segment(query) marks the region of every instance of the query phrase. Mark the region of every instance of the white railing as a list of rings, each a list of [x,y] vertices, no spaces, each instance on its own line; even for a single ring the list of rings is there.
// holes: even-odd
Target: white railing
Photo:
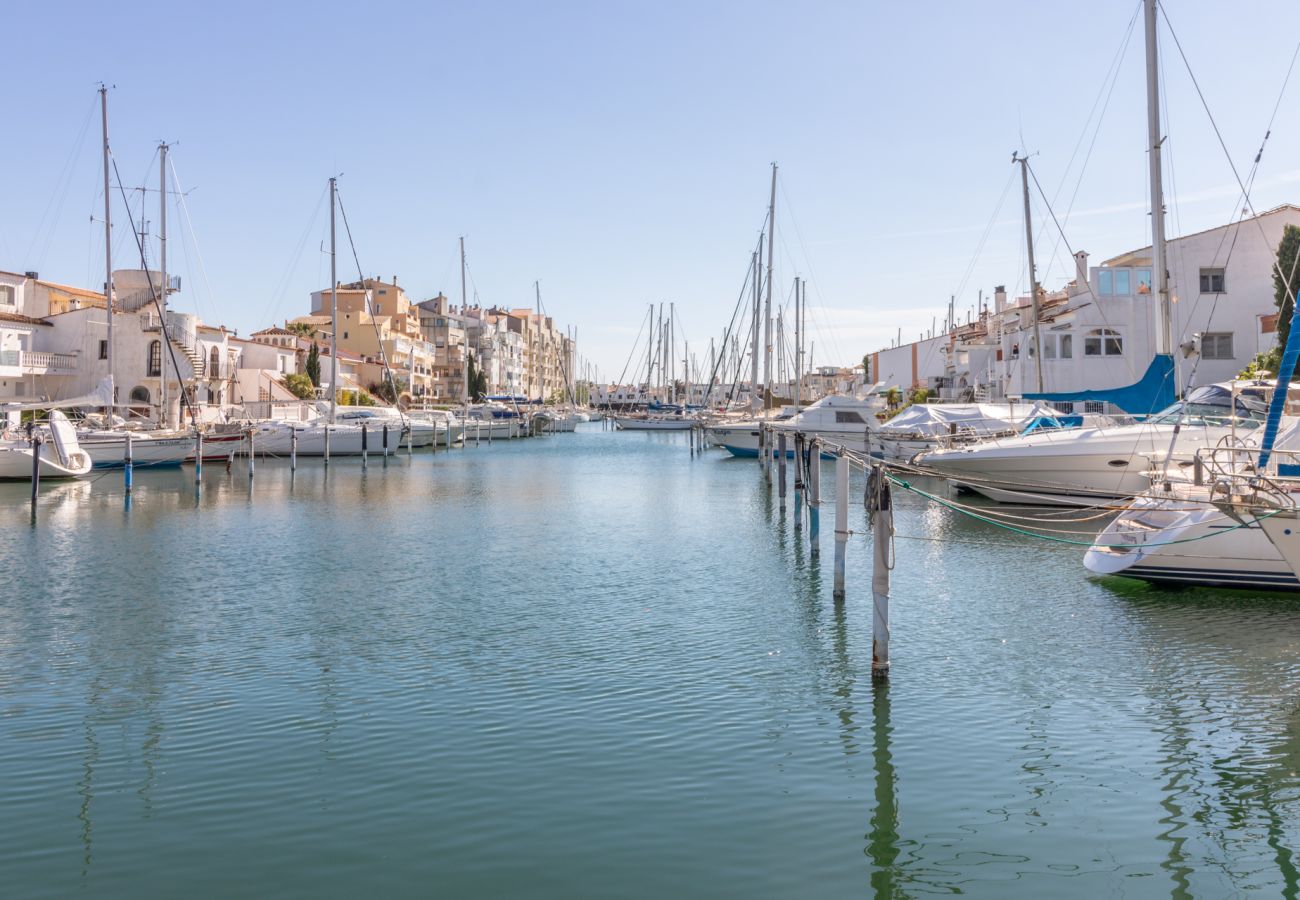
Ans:
[[[72,354],[9,350],[11,351],[0,351],[0,365],[13,366],[29,369],[47,371],[75,371],[77,367],[77,356]]]

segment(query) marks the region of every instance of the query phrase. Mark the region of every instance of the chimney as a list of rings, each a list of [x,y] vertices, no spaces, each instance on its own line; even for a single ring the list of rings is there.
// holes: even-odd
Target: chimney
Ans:
[[[28,271],[24,273],[26,279],[37,280],[39,277],[39,273],[36,271]]]
[[[394,274],[392,278],[392,282],[395,287],[398,283],[398,279],[396,274]]]
[[[1003,311],[1007,304],[1007,295],[1005,285],[1000,285],[995,287],[994,295],[995,303],[994,309],[995,313],[999,313]]]
[[[1088,264],[1089,254],[1085,251],[1079,251],[1074,254],[1076,263],[1076,283],[1078,287],[1082,289],[1088,284],[1089,268]]]

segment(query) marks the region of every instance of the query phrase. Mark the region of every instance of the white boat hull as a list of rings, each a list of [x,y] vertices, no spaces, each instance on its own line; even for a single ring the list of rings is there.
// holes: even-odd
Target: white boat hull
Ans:
[[[620,430],[633,431],[675,431],[690,430],[697,422],[693,419],[615,417],[614,422]]]
[[[1128,576],[1159,583],[1217,587],[1300,591],[1300,582],[1258,522],[1240,523],[1214,506],[1182,499],[1144,496],[1137,499],[1103,531],[1085,555],[1084,565],[1095,574]]]

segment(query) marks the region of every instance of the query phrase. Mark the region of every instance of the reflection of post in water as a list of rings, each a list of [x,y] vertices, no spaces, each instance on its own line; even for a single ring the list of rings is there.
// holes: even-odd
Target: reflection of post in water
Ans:
[[[89,705],[92,711],[87,713],[83,719],[85,746],[82,777],[77,786],[77,791],[81,799],[77,817],[81,824],[81,838],[83,846],[83,859],[82,878],[87,877],[92,860],[92,839],[93,829],[91,817],[91,806],[94,794],[93,785],[94,770],[99,758],[99,746],[94,732],[93,721],[98,704],[97,699],[98,693],[97,686],[93,685]]]
[[[882,680],[873,682],[873,765],[875,776],[874,810],[871,819],[867,850],[873,866],[871,881],[875,896],[883,898],[898,896],[898,870],[899,842],[896,780],[891,749],[892,726],[890,719],[889,683]]]

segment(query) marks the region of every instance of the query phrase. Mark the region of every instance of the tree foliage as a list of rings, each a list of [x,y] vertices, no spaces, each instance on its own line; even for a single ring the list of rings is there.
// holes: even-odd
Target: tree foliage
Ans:
[[[1279,347],[1284,347],[1289,335],[1295,304],[1295,294],[1300,285],[1300,272],[1297,268],[1297,259],[1300,255],[1300,227],[1288,224],[1285,229],[1277,251],[1277,267],[1272,274],[1275,291],[1275,303],[1279,312],[1276,332]],[[1291,286],[1288,291],[1288,280]]]
[[[318,344],[313,343],[308,353],[305,365],[305,373],[312,385],[318,387],[320,384],[320,361]]]
[[[296,397],[300,399],[309,399],[315,396],[315,386],[308,374],[294,373],[285,376],[282,382],[286,389]]]
[[[470,399],[474,402],[481,402],[487,394],[489,387],[486,373],[479,367],[475,356],[472,352],[468,358],[468,377],[467,388]]]
[[[863,378],[864,384],[871,384],[870,371],[870,364],[871,354],[865,354],[862,358]]]

